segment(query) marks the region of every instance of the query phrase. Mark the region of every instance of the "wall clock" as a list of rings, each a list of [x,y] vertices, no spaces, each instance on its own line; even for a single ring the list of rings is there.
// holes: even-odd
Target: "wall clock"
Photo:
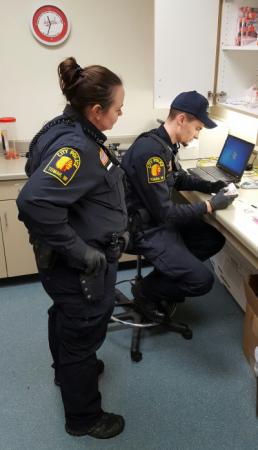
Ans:
[[[70,32],[70,22],[68,17],[64,10],[57,6],[52,4],[48,4],[37,7],[34,11],[31,20],[31,29],[34,36],[37,40],[46,45],[52,46],[61,44],[66,40]]]

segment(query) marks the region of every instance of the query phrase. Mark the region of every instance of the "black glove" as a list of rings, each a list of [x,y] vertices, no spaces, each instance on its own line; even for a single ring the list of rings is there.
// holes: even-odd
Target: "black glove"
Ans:
[[[102,252],[95,248],[89,245],[86,245],[86,250],[84,258],[85,266],[86,264],[85,272],[88,276],[89,275],[93,274],[97,276],[101,270],[105,268],[107,263],[105,255]]]
[[[226,195],[223,189],[215,195],[209,199],[209,202],[213,211],[224,209],[228,207],[233,201],[237,196],[238,195]]]
[[[209,188],[209,192],[207,193],[217,193],[222,189],[228,185],[225,181],[219,180],[215,182],[210,182]]]

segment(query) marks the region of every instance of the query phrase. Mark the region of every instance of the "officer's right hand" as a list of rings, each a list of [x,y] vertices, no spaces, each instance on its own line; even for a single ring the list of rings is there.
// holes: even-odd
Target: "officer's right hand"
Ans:
[[[208,201],[210,204],[212,211],[221,210],[227,208],[233,201],[237,196],[238,195],[226,195],[223,189],[222,189],[215,195],[208,200]]]
[[[85,266],[86,264],[85,273],[88,275],[93,275],[97,276],[101,270],[105,268],[107,263],[105,255],[100,251],[97,249],[89,245],[86,245],[86,250],[84,258]]]

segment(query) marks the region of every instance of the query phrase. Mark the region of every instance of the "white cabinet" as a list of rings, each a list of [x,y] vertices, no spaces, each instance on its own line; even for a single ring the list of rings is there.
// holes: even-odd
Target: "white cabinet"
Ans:
[[[245,105],[225,104],[230,99],[235,99],[235,104],[245,91],[253,85],[258,85],[258,46],[255,42],[251,45],[240,47],[235,45],[235,39],[237,32],[237,19],[240,6],[248,6],[258,8],[258,0],[155,0],[155,65],[154,100],[156,108],[168,108],[172,99],[181,91],[196,89],[207,97],[210,90],[210,103],[217,104],[241,111],[258,118],[258,108],[250,107]],[[224,91],[227,96],[220,96]]]
[[[154,100],[156,108],[168,108],[172,100],[179,92],[193,90],[197,90],[207,97],[207,92],[214,90],[218,18],[220,0],[155,0],[155,27],[154,31],[155,35],[155,49]]]
[[[0,184],[0,240],[0,278],[24,275],[36,273],[37,269],[33,252],[32,247],[29,242],[28,232],[24,226],[18,219],[18,212],[15,200],[21,187],[24,182],[10,181],[2,181]]]
[[[258,89],[258,45],[255,41],[247,45],[241,46],[236,46],[235,41],[238,31],[238,21],[239,7],[246,6],[253,7],[258,9],[258,0],[224,0],[222,11],[221,32],[219,62],[217,92],[224,91],[227,97],[217,97],[217,103],[235,110],[247,113],[258,118],[258,106],[246,104],[246,91],[254,84]]]

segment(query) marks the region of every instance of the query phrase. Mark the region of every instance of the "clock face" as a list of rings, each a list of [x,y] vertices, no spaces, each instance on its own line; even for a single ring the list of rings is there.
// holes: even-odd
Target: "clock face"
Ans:
[[[34,13],[32,17],[31,26],[32,32],[35,38],[41,42],[47,45],[56,45],[60,44],[65,41],[69,34],[70,30],[70,24],[67,16],[61,9],[56,6],[52,5],[45,5],[38,8]]]

